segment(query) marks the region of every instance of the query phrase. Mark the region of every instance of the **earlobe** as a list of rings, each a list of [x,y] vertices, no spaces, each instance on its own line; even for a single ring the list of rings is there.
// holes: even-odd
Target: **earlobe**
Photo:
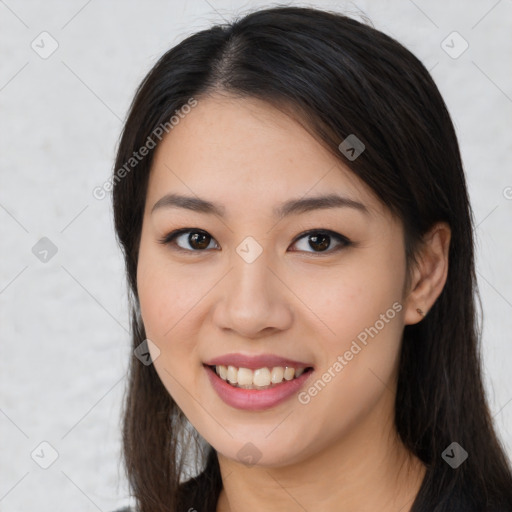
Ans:
[[[417,258],[417,264],[414,270],[414,276],[406,302],[406,307],[404,323],[408,325],[417,323],[424,318],[443,290],[448,275],[449,251],[451,232],[449,225],[444,222],[439,222],[432,227],[424,237],[420,253]]]

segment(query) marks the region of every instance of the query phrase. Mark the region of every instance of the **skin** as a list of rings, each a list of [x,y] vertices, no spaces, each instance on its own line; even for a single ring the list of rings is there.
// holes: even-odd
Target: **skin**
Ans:
[[[238,511],[408,511],[417,493],[426,470],[421,462],[406,450],[397,437],[393,421],[397,371],[403,327],[423,320],[416,307],[427,312],[442,291],[447,275],[450,233],[448,225],[437,223],[427,235],[418,265],[413,268],[410,285],[407,289],[403,227],[360,179],[324,148],[296,121],[259,100],[216,95],[200,99],[197,106],[165,137],[157,149],[148,185],[139,256],[137,281],[142,316],[147,336],[161,352],[151,349],[156,370],[166,388],[193,425],[217,451],[224,485],[217,507],[217,512]],[[315,369],[306,386],[310,385],[347,351],[358,334],[373,324],[397,302],[402,309],[305,405],[295,397],[267,410],[255,412],[238,410],[225,404],[211,387],[202,363],[214,357],[234,351],[249,354],[273,353],[312,364]],[[279,219],[273,217],[273,208],[286,200],[328,194],[334,192],[365,204],[369,214],[348,207],[316,210]],[[173,207],[150,210],[159,199],[170,192],[203,198],[223,206],[225,217]],[[207,250],[188,244],[188,233],[175,240],[184,250],[157,242],[178,228],[202,229],[211,236]],[[340,233],[354,243],[347,246],[331,237],[329,249],[322,252],[301,233],[316,228]],[[235,250],[246,236],[252,236],[262,248],[262,254],[249,265]],[[249,442],[257,447],[259,459],[252,465],[243,464],[236,453]]]

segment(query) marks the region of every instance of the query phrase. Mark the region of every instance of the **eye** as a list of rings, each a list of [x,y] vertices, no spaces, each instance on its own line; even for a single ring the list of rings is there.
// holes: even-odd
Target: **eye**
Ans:
[[[178,247],[176,249],[191,252],[200,252],[207,249],[211,249],[210,244],[214,239],[205,231],[198,229],[182,229],[171,232],[162,239],[159,240],[159,243],[166,244],[172,244]]]
[[[301,242],[303,247],[298,250],[308,252],[307,247],[312,248],[314,253],[325,252],[333,252],[339,250],[352,244],[352,242],[344,236],[329,230],[312,230],[297,237],[293,245],[297,245],[298,242]],[[332,242],[333,238],[337,242],[337,246],[331,250]],[[305,239],[302,243],[301,240]]]
[[[328,230],[311,230],[298,236],[294,241],[292,245],[297,245],[299,241],[304,245],[298,251],[318,253],[326,252],[328,253],[336,251],[348,246],[353,245],[351,241],[338,233]],[[211,244],[215,239],[204,230],[193,228],[175,230],[157,242],[165,245],[170,244],[174,245],[176,249],[188,252],[200,252],[214,248],[220,248],[215,242],[216,247],[212,247]],[[332,239],[337,243],[332,250]],[[313,251],[307,251],[308,247],[313,249]],[[301,239],[305,239],[304,243]],[[296,250],[291,251],[296,253]]]

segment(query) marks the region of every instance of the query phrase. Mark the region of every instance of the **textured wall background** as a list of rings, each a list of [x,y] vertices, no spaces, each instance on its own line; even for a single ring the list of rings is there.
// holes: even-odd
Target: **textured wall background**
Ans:
[[[97,200],[91,191],[109,178],[122,121],[137,85],[161,53],[194,31],[268,3],[203,0],[180,2],[121,0],[24,1],[0,0],[0,238],[2,261],[0,270],[1,386],[0,419],[0,511],[9,512],[25,510],[52,511],[110,511],[130,501],[119,458],[120,442],[119,417],[129,353],[128,318],[121,256],[115,242],[109,199]],[[512,379],[510,374],[512,317],[511,227],[512,213],[512,77],[509,58],[512,53],[512,0],[451,1],[403,0],[357,2],[312,2],[308,5],[368,15],[376,27],[401,41],[425,63],[443,93],[458,131],[477,226],[479,282],[484,310],[483,343],[486,383],[496,424],[508,451],[512,455]]]

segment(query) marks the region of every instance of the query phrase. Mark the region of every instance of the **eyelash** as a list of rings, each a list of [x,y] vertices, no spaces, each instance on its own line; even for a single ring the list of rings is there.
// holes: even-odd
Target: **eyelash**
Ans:
[[[294,252],[303,252],[321,255],[326,254],[330,254],[355,244],[346,237],[333,231],[324,229],[314,229],[302,233],[296,237],[292,243],[293,245],[303,238],[313,234],[320,235],[326,235],[334,239],[341,244],[333,249],[330,248],[324,251],[291,251]],[[185,228],[181,229],[175,230],[158,240],[159,243],[165,245],[173,245],[173,250],[175,250],[186,253],[199,253],[206,252],[208,249],[197,250],[193,249],[184,249],[175,243],[175,239],[182,234],[193,233],[197,233],[204,234],[211,238],[211,240],[215,240],[209,233],[201,229],[195,228]]]

